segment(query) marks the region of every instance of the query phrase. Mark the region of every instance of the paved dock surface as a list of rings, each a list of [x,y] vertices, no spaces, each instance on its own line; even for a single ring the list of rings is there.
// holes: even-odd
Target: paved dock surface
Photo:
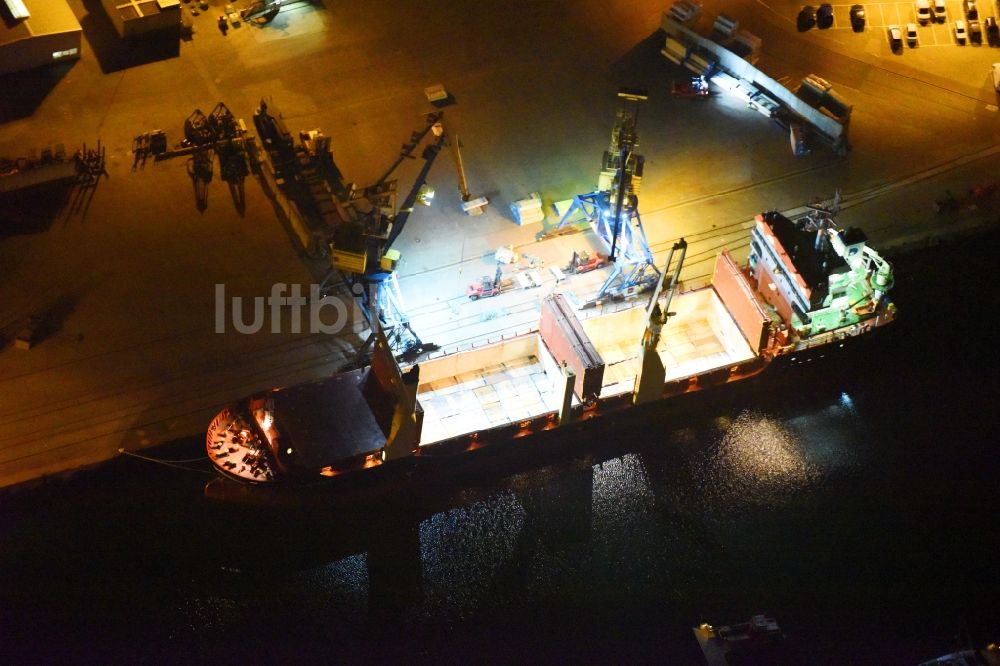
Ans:
[[[887,56],[881,31],[796,34],[791,4],[726,3],[726,11],[765,40],[760,66],[777,78],[821,73],[854,105],[850,155],[841,159],[819,145],[809,157],[793,158],[785,133],[732,98],[684,99],[669,95],[671,79],[689,75],[659,55],[661,2],[450,3],[434,0],[407,7],[383,0],[354,5],[296,6],[268,26],[217,31],[211,10],[191,19],[195,31],[175,56],[125,68],[95,2],[70,1],[84,28],[83,57],[67,67],[16,75],[3,86],[26,94],[0,102],[0,156],[20,156],[55,145],[105,144],[108,175],[93,188],[55,190],[38,199],[16,196],[0,214],[0,380],[0,488],[203,431],[220,407],[255,390],[317,378],[334,371],[364,338],[351,329],[340,335],[292,333],[285,313],[278,333],[239,334],[232,326],[216,333],[215,285],[223,284],[228,297],[267,297],[275,283],[309,285],[322,270],[300,254],[259,183],[247,179],[245,208],[238,207],[216,171],[205,210],[197,209],[185,157],[133,168],[132,137],[163,128],[171,144],[181,140],[183,121],[196,107],[208,112],[219,100],[248,122],[261,97],[271,100],[293,132],[319,128],[330,136],[335,159],[349,182],[374,183],[431,109],[423,88],[440,83],[455,97],[444,113],[449,132],[460,137],[470,190],[491,200],[482,217],[463,214],[451,155],[440,155],[428,179],[437,193],[432,207],[416,209],[395,246],[403,255],[399,281],[416,329],[424,339],[447,347],[471,344],[535,325],[538,298],[556,288],[555,279],[543,266],[543,286],[472,303],[465,297],[465,285],[493,272],[493,251],[507,245],[547,266],[564,266],[574,250],[600,249],[591,233],[534,242],[541,225],[515,225],[508,205],[538,191],[554,224],[553,203],[593,189],[619,104],[614,92],[622,85],[646,87],[650,94],[639,118],[640,148],[646,159],[639,211],[658,260],[680,236],[690,241],[686,281],[706,277],[715,253],[727,246],[742,259],[753,214],[765,209],[789,210],[841,188],[847,200],[839,222],[863,227],[877,249],[996,219],[998,211],[981,207],[938,216],[932,206],[948,188],[958,195],[999,172],[1000,118],[986,79],[991,53],[987,47]],[[16,350],[10,340],[32,313],[51,323],[46,337],[30,351]],[[586,297],[604,280],[601,271],[571,278],[558,287]],[[421,165],[407,160],[397,173],[405,193]]]

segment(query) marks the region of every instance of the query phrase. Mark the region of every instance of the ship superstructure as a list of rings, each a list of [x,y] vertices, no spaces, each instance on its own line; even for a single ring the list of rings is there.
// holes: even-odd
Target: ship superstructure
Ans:
[[[869,246],[864,232],[856,227],[840,231],[834,227],[833,218],[839,195],[830,209],[814,205],[810,212],[791,218],[775,211],[759,214],[752,232],[748,270],[754,289],[780,319],[779,328],[786,326],[790,333],[782,336],[791,346],[786,351],[822,344],[842,333],[857,335],[893,316],[894,306],[887,301],[886,293],[892,286],[893,278],[891,265]]]

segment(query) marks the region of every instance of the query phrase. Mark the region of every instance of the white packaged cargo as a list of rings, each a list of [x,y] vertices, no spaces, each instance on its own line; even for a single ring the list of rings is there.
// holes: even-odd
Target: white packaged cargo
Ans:
[[[715,20],[713,27],[713,31],[727,38],[732,37],[737,31],[739,24],[738,20],[727,16],[724,14],[720,14]]]

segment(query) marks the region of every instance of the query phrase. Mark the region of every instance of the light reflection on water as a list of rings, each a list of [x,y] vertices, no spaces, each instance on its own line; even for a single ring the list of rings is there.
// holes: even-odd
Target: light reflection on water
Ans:
[[[317,568],[306,571],[301,574],[303,586],[321,590],[323,594],[323,605],[336,611],[341,618],[348,619],[358,623],[362,622],[367,610],[367,600],[369,593],[369,584],[367,570],[367,557],[365,553],[359,553]]]
[[[499,567],[510,559],[525,522],[525,510],[512,491],[504,491],[488,499],[432,516],[421,523],[419,530],[423,588],[420,614],[433,617],[437,620],[457,620],[477,607],[481,598],[493,591],[492,581]]]
[[[652,562],[664,548],[696,558],[714,543],[713,531],[743,523],[734,508],[773,508],[814,493],[832,476],[857,467],[866,456],[853,404],[844,395],[827,405],[789,418],[751,409],[713,419],[705,431],[687,427],[667,433],[660,449],[625,454],[599,463],[577,474],[543,475],[534,484],[528,479],[463,506],[429,516],[418,523],[419,547],[411,556],[419,559],[419,590],[407,615],[428,622],[460,622],[487,607],[513,603],[511,595],[544,596],[570,578],[587,575],[591,582],[626,583],[633,578],[649,579]],[[314,573],[314,582],[348,607],[363,608],[369,585],[364,553],[324,566]],[[670,575],[676,582],[696,575],[675,561]],[[648,463],[661,470],[652,476]]]
[[[638,520],[644,520],[653,503],[654,497],[648,476],[638,455],[631,453],[593,466],[593,479],[592,520],[595,528],[610,528]]]
[[[709,497],[736,505],[756,505],[769,506],[783,504],[800,496],[803,491],[820,486],[833,475],[858,465],[864,454],[865,441],[858,431],[853,404],[847,394],[842,394],[837,403],[816,411],[785,419],[761,411],[743,410],[721,432],[717,448],[696,472],[701,490]]]
[[[720,472],[729,476],[729,483],[738,484],[742,489],[752,491],[758,488],[764,490],[778,486],[783,486],[793,489],[807,484],[819,472],[808,464],[804,455],[802,442],[793,431],[776,419],[768,415],[745,411],[740,414],[725,432],[717,456]]]

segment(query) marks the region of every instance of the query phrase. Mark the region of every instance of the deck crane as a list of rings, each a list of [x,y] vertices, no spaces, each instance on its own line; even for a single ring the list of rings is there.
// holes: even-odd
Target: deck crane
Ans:
[[[880,304],[885,293],[892,288],[894,282],[891,264],[869,246],[865,245],[858,252],[856,248],[847,248],[839,231],[832,228],[827,230],[831,246],[838,255],[844,259],[854,275],[866,281],[870,284],[872,292],[870,304],[870,308],[877,308]]]
[[[640,372],[636,379],[633,390],[633,403],[637,404],[651,401],[661,397],[666,374],[666,369],[658,351],[662,329],[675,313],[670,311],[671,302],[679,286],[681,273],[686,255],[687,244],[683,237],[671,247],[663,271],[656,283],[646,309],[646,326],[642,340]],[[675,252],[679,253],[676,263],[674,260]]]
[[[660,279],[660,271],[655,264],[638,212],[638,194],[642,177],[644,159],[637,151],[640,142],[636,131],[639,103],[647,99],[646,91],[622,87],[617,94],[624,101],[613,129],[610,147],[604,154],[602,171],[596,191],[575,196],[572,204],[559,221],[556,231],[562,230],[579,211],[609,250],[609,261],[613,266],[610,274],[595,296],[584,303],[582,307],[592,307],[605,300],[621,300],[652,288]]]
[[[857,280],[866,281],[871,287],[871,307],[877,307],[883,296],[894,285],[892,265],[870,246],[853,244],[850,248],[845,243],[840,231],[836,227],[835,219],[840,210],[841,193],[838,188],[831,203],[827,206],[817,203],[809,205],[810,212],[806,218],[805,228],[816,233],[815,247],[819,251],[827,241],[835,253],[844,260]]]
[[[436,349],[437,345],[423,342],[412,328],[404,307],[395,272],[400,254],[390,248],[402,231],[417,202],[429,203],[434,193],[425,183],[435,159],[447,140],[442,123],[443,112],[427,113],[425,127],[412,133],[409,143],[403,145],[399,156],[375,184],[360,190],[350,190],[345,207],[349,218],[336,229],[330,247],[331,267],[321,286],[321,291],[328,291],[342,281],[360,301],[361,308],[371,331],[357,358],[362,359],[375,340],[378,327],[382,329],[394,353],[399,357],[411,359],[424,352]],[[429,134],[433,137],[424,147],[420,155],[424,163],[414,183],[399,208],[395,210],[396,181],[388,179],[404,160],[414,158],[414,154]]]

